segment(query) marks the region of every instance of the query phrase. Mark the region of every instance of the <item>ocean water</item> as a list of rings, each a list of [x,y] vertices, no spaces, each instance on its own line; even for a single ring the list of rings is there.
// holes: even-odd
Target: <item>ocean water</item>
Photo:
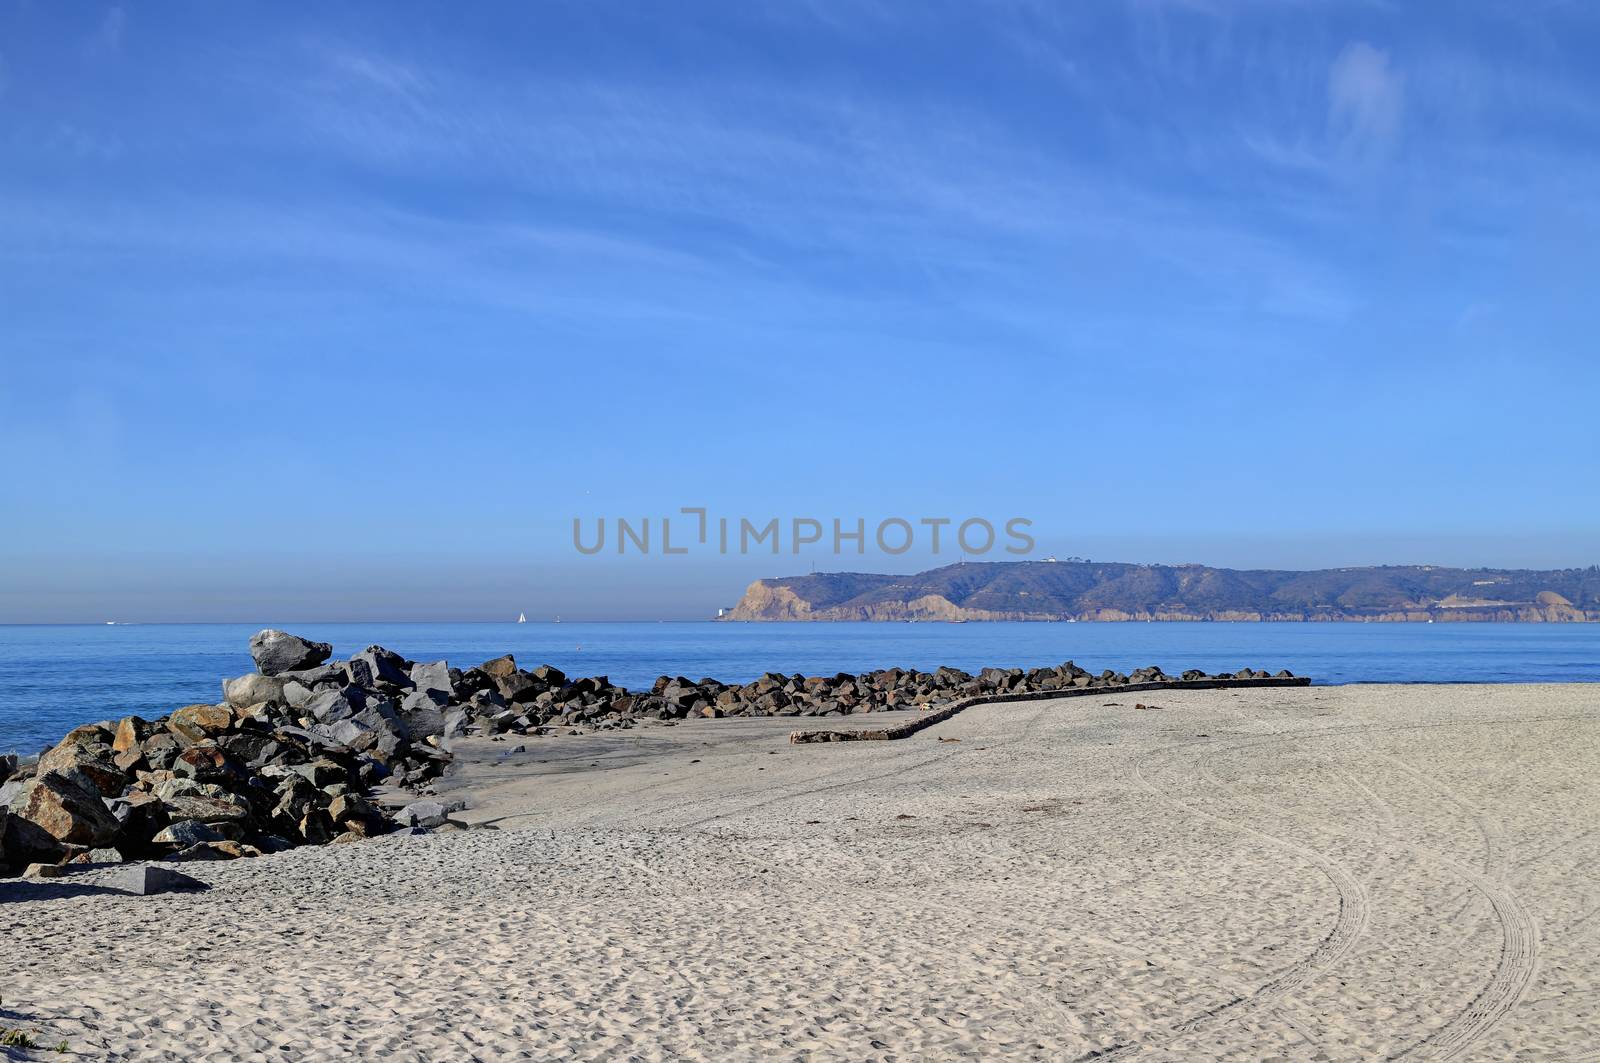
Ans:
[[[973,672],[985,666],[1036,667],[1071,660],[1093,671],[1159,664],[1172,674],[1187,669],[1288,668],[1322,683],[1600,681],[1600,624],[1106,623],[729,624],[687,623],[271,624],[333,646],[341,658],[376,643],[416,660],[446,659],[463,668],[510,651],[525,668],[549,662],[571,675],[604,675],[628,687],[646,686],[660,673],[746,682],[766,671],[830,674],[905,665],[927,670],[946,664]],[[78,724],[135,713],[152,717],[193,702],[220,700],[220,680],[252,670],[247,638],[263,625],[86,625],[0,626],[0,751],[35,753]]]

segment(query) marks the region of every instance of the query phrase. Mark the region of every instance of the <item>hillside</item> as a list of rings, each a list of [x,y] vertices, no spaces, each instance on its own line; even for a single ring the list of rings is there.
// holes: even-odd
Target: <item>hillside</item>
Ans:
[[[1543,571],[1397,566],[1302,571],[1221,569],[1198,565],[1177,566],[1082,562],[1017,562],[1013,563],[961,563],[913,575],[826,573],[755,581],[726,619],[751,621],[1040,620],[1278,620],[1570,622],[1600,620],[1600,567]]]

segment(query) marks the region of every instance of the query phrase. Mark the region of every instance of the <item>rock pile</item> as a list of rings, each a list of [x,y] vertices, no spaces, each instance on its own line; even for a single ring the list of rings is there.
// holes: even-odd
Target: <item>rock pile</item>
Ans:
[[[1074,688],[1108,688],[1175,679],[1154,665],[1125,674],[1107,670],[1095,675],[1069,661],[1058,667],[1027,670],[988,668],[975,675],[947,666],[932,672],[895,668],[866,673],[815,677],[769,673],[748,684],[727,684],[711,678],[659,677],[646,694],[612,686],[606,677],[570,681],[559,671],[546,665],[530,672],[518,670],[509,655],[462,674],[460,686],[473,692],[446,724],[447,737],[465,733],[547,734],[578,726],[594,728],[628,727],[641,718],[672,720],[695,717],[770,716],[836,716],[862,712],[926,708],[973,697],[1007,693],[1043,693]],[[1248,668],[1212,676],[1197,670],[1183,672],[1182,679],[1268,678],[1269,673]]]
[[[543,734],[630,727],[639,721],[746,716],[821,716],[939,706],[979,696],[1121,686],[1172,679],[1158,667],[1093,674],[1071,663],[1033,670],[988,668],[975,675],[946,666],[930,673],[898,668],[823,677],[769,673],[745,685],[662,675],[648,691],[631,692],[602,677],[572,679],[548,664],[524,671],[509,654],[463,671],[442,662],[416,663],[375,645],[344,661],[330,661],[332,647],[268,629],[249,640],[258,671],[223,682],[221,703],[188,705],[152,721],[135,716],[78,727],[31,765],[0,757],[0,872],[33,864],[57,865],[162,858],[173,860],[223,859],[446,824],[446,807],[416,799],[394,814],[372,799],[379,783],[419,793],[447,767],[451,741],[464,735]],[[1183,672],[1182,679],[1266,678],[1268,673],[1247,668],[1235,673]]]
[[[223,682],[221,703],[188,705],[154,721],[136,716],[78,727],[30,766],[0,762],[0,868],[44,864],[117,862],[133,859],[223,859],[388,833],[398,820],[369,798],[371,788],[383,781],[414,789],[436,777],[450,760],[438,739],[449,671],[443,664],[416,665],[376,646],[348,660],[328,663],[331,646],[265,630],[250,640],[258,672]]]

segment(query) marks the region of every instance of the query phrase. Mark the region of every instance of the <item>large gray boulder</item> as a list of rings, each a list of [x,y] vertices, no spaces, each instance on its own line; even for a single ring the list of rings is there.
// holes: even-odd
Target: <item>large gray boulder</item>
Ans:
[[[249,646],[251,655],[262,675],[271,676],[284,672],[313,668],[327,660],[332,655],[332,646],[327,643],[317,643],[274,629],[264,629],[250,638]]]
[[[364,693],[359,688],[347,687],[321,691],[312,697],[304,706],[305,712],[317,722],[332,723],[351,718],[364,707],[366,700]]]
[[[236,708],[245,708],[262,703],[283,704],[285,684],[283,679],[258,673],[251,673],[234,679],[225,679],[222,684],[225,703]]]
[[[466,694],[460,688],[460,673],[452,670],[444,660],[430,663],[416,664],[410,669],[410,678],[418,692],[436,692],[442,695],[445,702],[461,701]]]
[[[411,736],[416,739],[434,735],[441,735],[444,731],[444,714],[449,705],[449,699],[443,692],[432,689],[419,689],[408,694],[402,699],[399,714]]]
[[[398,687],[408,687],[412,685],[407,663],[404,658],[382,647],[374,645],[355,655],[346,663],[346,670],[351,684],[369,689],[380,683]]]

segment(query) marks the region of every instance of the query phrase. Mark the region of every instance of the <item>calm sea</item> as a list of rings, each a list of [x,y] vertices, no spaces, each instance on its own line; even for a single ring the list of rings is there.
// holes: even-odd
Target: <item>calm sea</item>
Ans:
[[[626,687],[644,686],[663,673],[746,682],[766,671],[828,675],[902,665],[930,669],[946,664],[972,671],[989,665],[1033,667],[1073,660],[1092,671],[1158,664],[1173,673],[1186,669],[1288,668],[1322,683],[1600,681],[1600,625],[1280,623],[1205,623],[725,624],[703,623],[273,624],[315,640],[331,642],[341,658],[376,642],[415,660],[447,659],[463,668],[510,651],[524,667],[548,662],[573,675],[606,675]],[[0,751],[37,752],[80,723],[136,713],[152,717],[191,702],[219,700],[221,679],[252,670],[247,638],[262,625],[0,626]]]

